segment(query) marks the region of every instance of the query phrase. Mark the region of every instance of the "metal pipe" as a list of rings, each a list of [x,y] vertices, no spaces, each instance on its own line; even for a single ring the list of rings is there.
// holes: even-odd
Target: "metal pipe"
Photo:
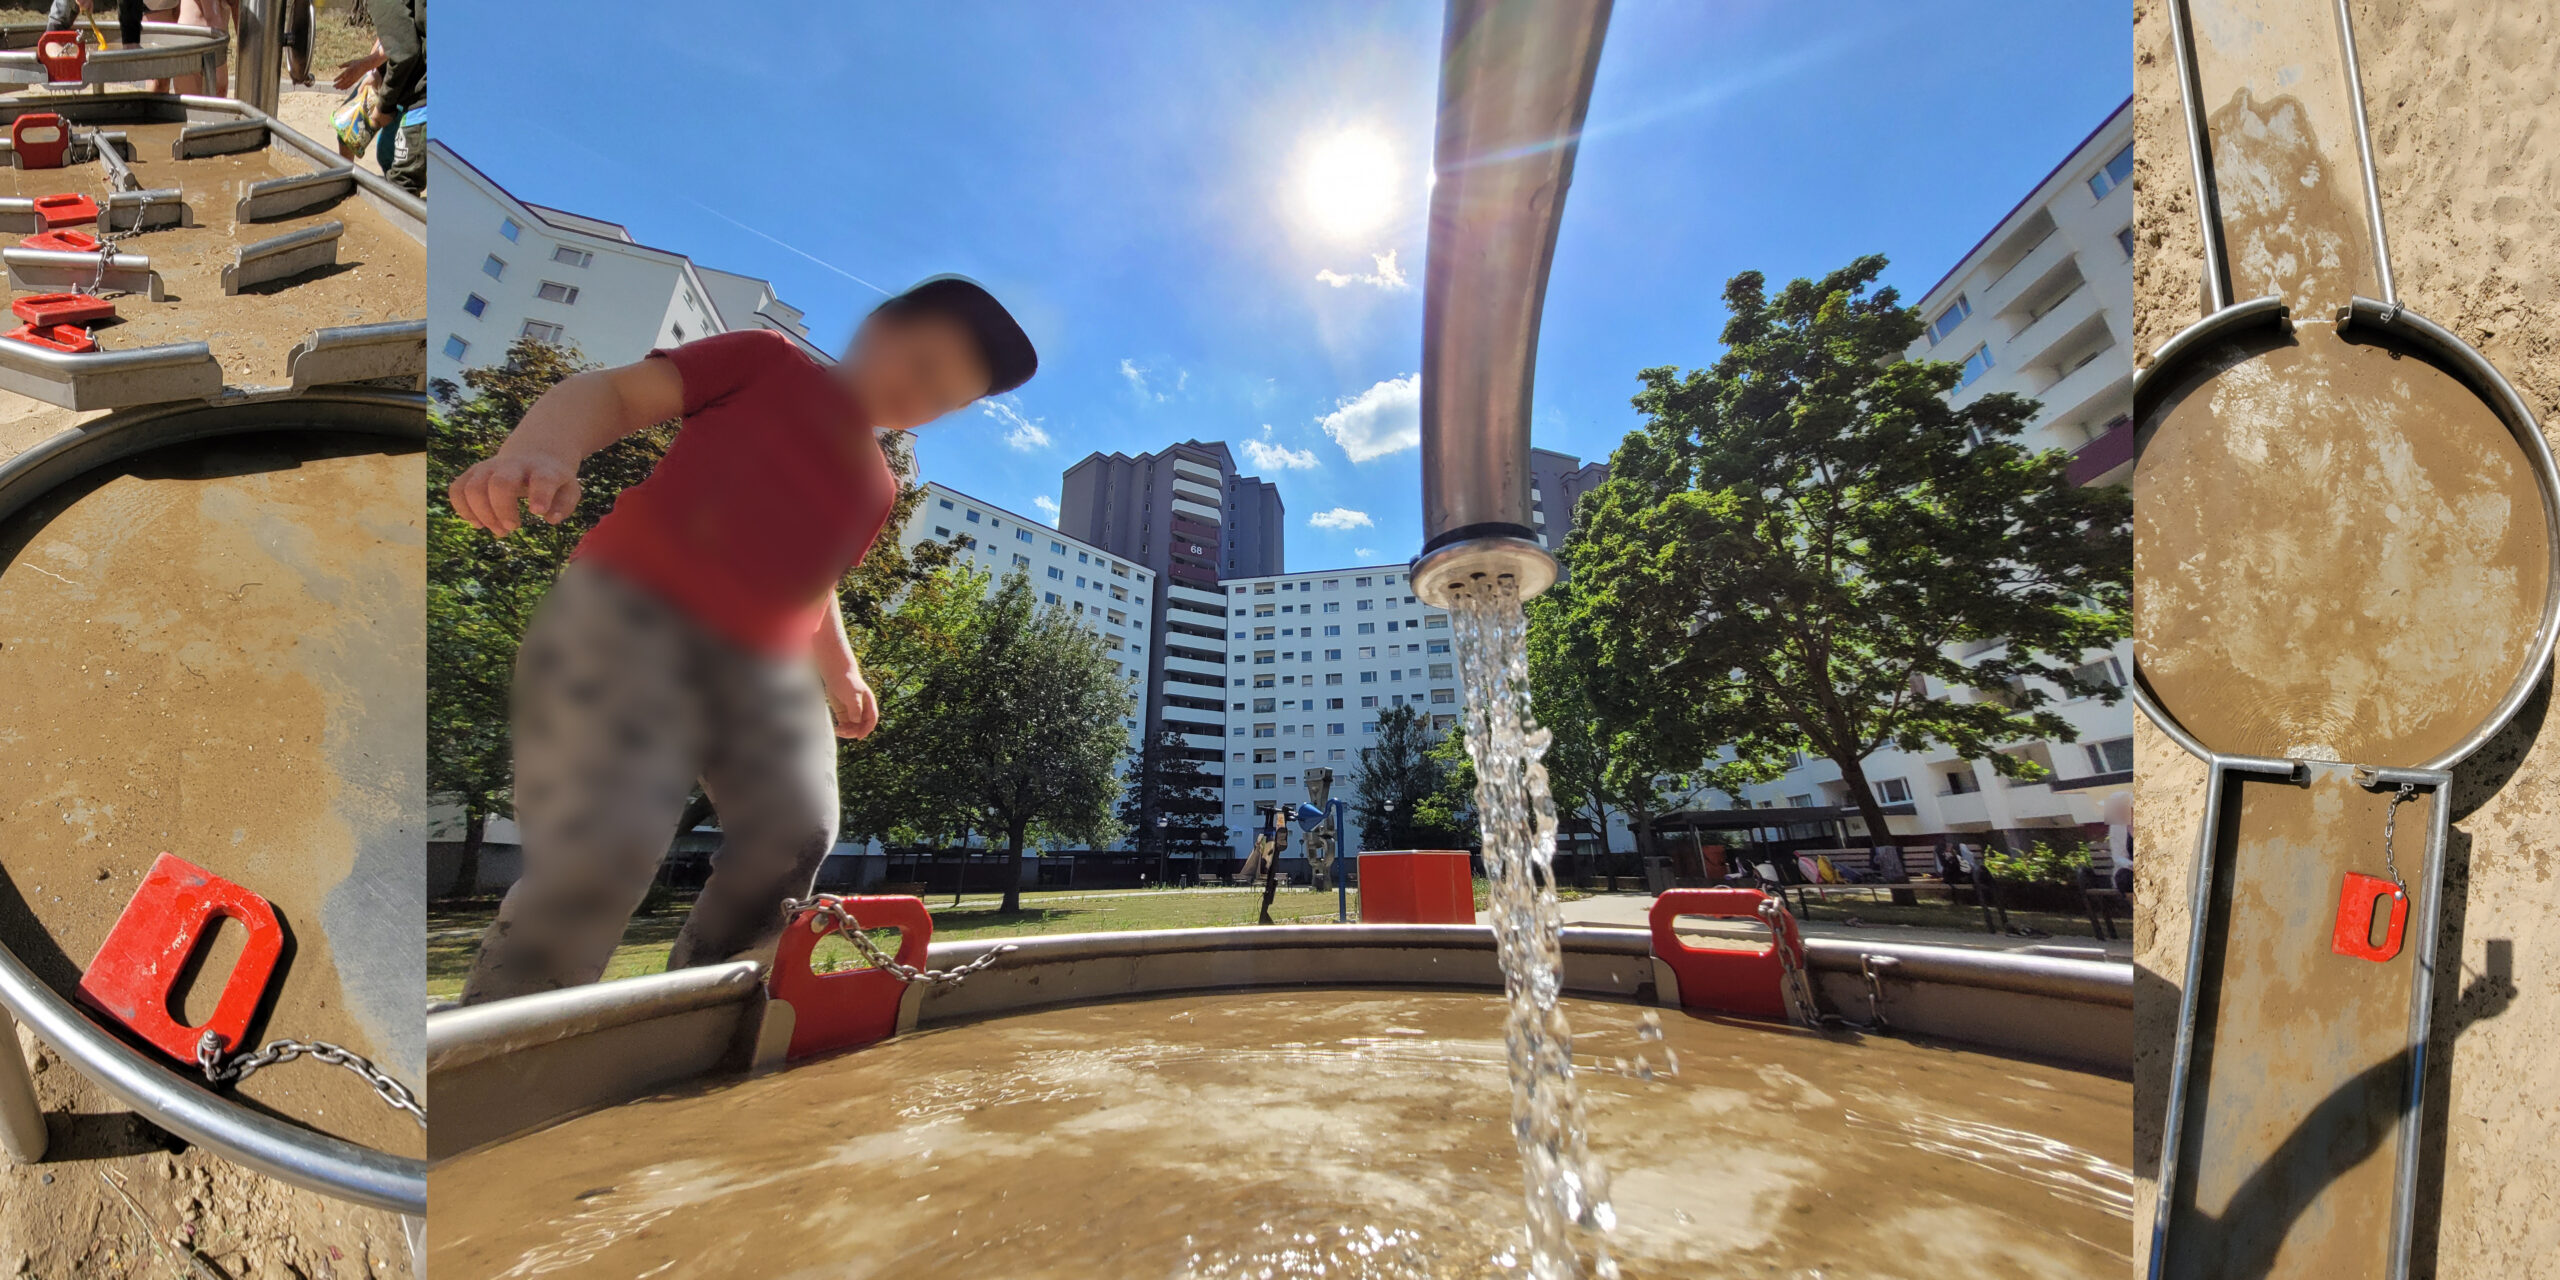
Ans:
[[[14,1021],[4,1007],[0,1007],[0,1150],[22,1164],[42,1161],[48,1148],[48,1133],[41,1105],[35,1093],[29,1065],[18,1047]]]
[[[1414,588],[1425,601],[1447,607],[1453,588],[1480,577],[1510,575],[1525,599],[1551,584],[1557,570],[1532,521],[1529,465],[1532,381],[1542,307],[1561,216],[1610,13],[1611,0],[1451,0],[1446,11],[1425,281],[1424,347],[1421,370],[1421,444],[1425,545],[1414,567]]]
[[[2349,102],[2352,107],[2372,248],[2382,300],[2395,310],[2400,302],[2390,264],[2385,222],[2380,203],[2377,180],[2353,30],[2346,0],[2338,0],[2336,7],[2338,29],[2342,46]]]
[[[275,17],[279,0],[238,0],[236,23],[238,49],[230,95],[270,115],[277,109],[280,86],[279,64],[282,54]],[[213,87],[208,77],[207,90]]]
[[[2188,144],[2188,151],[2204,251],[2208,316],[2231,305],[2231,285],[2212,171],[2209,124],[2204,113],[2200,75],[2196,64],[2190,17],[2186,0],[2172,0],[2168,13]]]

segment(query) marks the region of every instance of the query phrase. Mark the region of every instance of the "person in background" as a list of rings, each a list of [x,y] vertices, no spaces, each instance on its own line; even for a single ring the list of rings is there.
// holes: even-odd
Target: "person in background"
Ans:
[[[413,194],[424,195],[426,187],[425,134],[427,125],[425,0],[365,0],[378,36],[372,53],[342,65],[334,87],[347,91],[369,76],[378,81],[370,116],[377,158],[384,175]]]
[[[283,0],[279,32],[286,59],[288,77],[295,85],[307,87],[315,84],[310,62],[315,16],[315,0]]]

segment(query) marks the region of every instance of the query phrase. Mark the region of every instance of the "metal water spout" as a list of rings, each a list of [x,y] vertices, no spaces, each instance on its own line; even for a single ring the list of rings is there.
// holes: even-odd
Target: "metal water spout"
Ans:
[[[1415,592],[1427,603],[1448,608],[1454,589],[1508,575],[1526,599],[1553,585],[1557,561],[1539,542],[1530,500],[1531,391],[1541,311],[1561,217],[1612,0],[1450,0],[1445,21],[1425,278],[1424,351],[1421,372],[1421,453],[1426,546],[1411,568]]]

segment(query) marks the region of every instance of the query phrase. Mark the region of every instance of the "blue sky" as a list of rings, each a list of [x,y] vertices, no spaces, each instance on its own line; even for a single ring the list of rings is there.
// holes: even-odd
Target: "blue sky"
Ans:
[[[552,0],[447,11],[435,37],[437,135],[523,198],[625,223],[640,241],[774,281],[824,346],[839,346],[880,291],[952,270],[986,281],[1022,317],[1042,352],[1042,374],[1018,394],[927,428],[919,450],[925,476],[1030,515],[1057,495],[1060,471],[1092,450],[1138,452],[1183,438],[1223,439],[1284,495],[1291,570],[1407,559],[1421,542],[1410,378],[1419,365],[1424,214],[1441,9],[1427,0],[1330,4],[972,3],[757,6]],[[1628,404],[1639,368],[1713,359],[1725,279],[1747,268],[1790,279],[1882,251],[1907,296],[1925,289],[2130,92],[2129,16],[2104,0],[1620,0],[1608,37],[1548,297],[1534,403],[1538,444],[1601,459],[1638,420]],[[1362,191],[1384,204],[1355,228],[1309,179],[1342,136],[1365,138],[1392,173]]]

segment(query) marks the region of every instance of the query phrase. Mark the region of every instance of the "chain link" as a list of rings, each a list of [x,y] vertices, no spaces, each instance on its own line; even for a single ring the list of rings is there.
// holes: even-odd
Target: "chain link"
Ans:
[[[222,1056],[222,1037],[208,1030],[198,1042],[197,1061],[209,1083],[236,1084],[261,1069],[305,1057],[347,1069],[366,1080],[383,1102],[410,1114],[423,1128],[427,1123],[426,1114],[409,1088],[367,1059],[341,1046],[319,1041],[273,1040],[257,1051],[238,1054],[225,1061]]]
[[[2406,900],[2406,883],[2396,865],[2395,837],[2396,831],[2396,814],[2398,807],[2415,799],[2417,788],[2413,783],[2400,783],[2389,803],[2386,812],[2385,855],[2387,872],[2395,886],[2395,899]]]
[[[819,894],[806,899],[788,899],[782,904],[787,918],[805,910],[813,913],[812,926],[821,929],[831,924],[874,966],[909,984],[921,981],[932,985],[957,986],[970,975],[993,964],[999,957],[1019,949],[1015,944],[1003,944],[956,968],[944,970],[906,966],[882,951],[844,905],[844,899],[837,895]]]
[[[105,289],[107,274],[118,253],[118,247],[126,237],[142,232],[152,200],[150,190],[139,190],[140,200],[135,208],[133,228],[121,234],[113,229],[113,200],[116,194],[111,181],[107,199],[100,205],[97,223],[99,244],[97,271],[87,292],[96,297],[112,297]],[[114,143],[100,132],[92,132],[93,146],[102,149],[112,147]]]
[[[1814,1001],[1809,976],[1794,949],[1788,945],[1789,933],[1782,920],[1790,913],[1778,898],[1770,897],[1763,900],[1757,910],[1764,923],[1771,930],[1782,969],[1782,985],[1785,995],[1799,1022],[1810,1029],[1825,1026],[1825,1018]]]

